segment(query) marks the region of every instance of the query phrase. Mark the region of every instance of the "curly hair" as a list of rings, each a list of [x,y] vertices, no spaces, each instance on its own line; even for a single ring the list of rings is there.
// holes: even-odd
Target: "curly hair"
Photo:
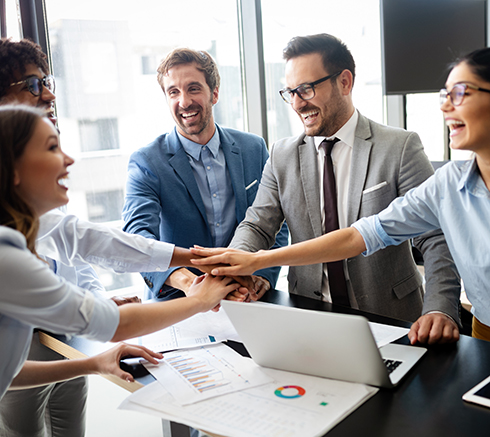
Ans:
[[[46,55],[42,51],[41,47],[37,44],[27,39],[23,39],[17,42],[10,39],[1,38],[0,41],[0,100],[4,98],[7,93],[10,84],[14,82],[24,75],[26,70],[26,65],[33,64],[40,68],[46,75],[50,73]]]
[[[220,77],[216,63],[210,54],[205,51],[198,51],[186,48],[176,48],[162,60],[157,70],[157,79],[165,94],[163,78],[167,75],[169,70],[177,65],[188,64],[196,64],[196,68],[204,74],[206,82],[212,92],[220,86]]]
[[[35,241],[39,225],[39,221],[30,207],[19,195],[14,184],[14,171],[16,161],[23,155],[26,145],[32,137],[38,122],[46,115],[39,109],[24,105],[6,105],[0,107],[0,225],[7,226],[20,232],[26,237],[28,249],[35,254]]]

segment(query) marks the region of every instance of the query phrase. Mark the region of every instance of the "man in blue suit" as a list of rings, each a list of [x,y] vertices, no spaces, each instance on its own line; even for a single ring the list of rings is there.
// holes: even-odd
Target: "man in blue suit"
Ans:
[[[187,49],[176,49],[163,60],[158,69],[158,81],[165,95],[176,126],[171,132],[160,136],[131,156],[128,169],[127,193],[123,210],[124,231],[190,248],[196,244],[208,247],[227,246],[233,236],[236,227],[245,216],[246,209],[253,203],[268,154],[264,140],[255,135],[221,127],[215,124],[212,107],[218,102],[220,79],[216,64],[207,52]],[[147,288],[147,297],[167,299],[183,296],[196,276],[202,273],[194,269],[178,268],[160,272],[142,273]],[[275,286],[279,272],[278,267],[259,271],[253,277],[254,287],[259,297],[268,289]],[[277,247],[287,245],[287,228],[284,224],[275,241]]]

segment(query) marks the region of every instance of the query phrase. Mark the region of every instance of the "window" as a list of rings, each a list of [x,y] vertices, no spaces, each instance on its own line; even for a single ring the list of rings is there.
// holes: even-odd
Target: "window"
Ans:
[[[379,0],[345,0],[341,2],[333,0],[307,0],[300,2],[293,0],[263,0],[262,5],[262,14],[267,96],[268,126],[269,142],[285,137],[300,134],[303,130],[303,126],[297,115],[280,97],[278,90],[284,87],[284,74],[285,64],[282,58],[282,52],[290,39],[295,36],[328,33],[340,38],[349,47],[356,63],[356,76],[353,92],[353,102],[362,114],[378,122],[382,122],[383,114],[383,104],[381,78],[381,57]],[[297,19],[299,15],[306,17],[306,19]]]
[[[20,40],[20,27],[17,6],[18,1],[14,0],[6,0],[5,3],[6,27],[6,33],[7,37],[11,37],[15,40]],[[3,28],[1,32],[4,32]]]
[[[120,219],[120,212],[123,206],[124,198],[123,190],[113,190],[115,191],[93,192],[87,193],[87,212],[89,221],[101,223],[112,221],[116,221]]]
[[[445,151],[444,136],[447,131],[444,120],[443,114],[440,109],[439,98],[439,93],[423,93],[419,94],[408,94],[406,97],[406,107],[407,129],[418,133],[424,146],[424,149],[430,161],[442,161],[446,159],[444,151]]]
[[[115,149],[119,149],[118,125],[117,119],[101,119],[103,118],[95,120],[79,120],[79,124],[81,145],[81,152],[87,152]]]
[[[141,58],[141,65],[142,71],[141,71],[143,75],[152,75],[154,76],[157,69],[157,60],[154,56],[146,55],[142,55]]]
[[[216,59],[221,75],[220,99],[214,109],[216,122],[224,126],[243,130],[244,124],[237,10],[236,2],[228,0],[187,0],[184,8],[180,2],[163,2],[159,0],[144,0],[136,6],[131,0],[85,0],[81,2],[67,2],[63,0],[46,0],[46,11],[54,74],[57,82],[57,106],[62,146],[76,161],[70,173],[70,201],[67,210],[81,218],[100,222],[120,220],[125,186],[128,160],[131,153],[152,141],[158,136],[173,129],[174,124],[161,89],[156,80],[156,69],[161,59],[175,47],[189,47],[208,51]],[[112,289],[132,282],[123,278],[127,275],[100,274],[105,286]],[[135,282],[141,288],[143,283],[140,277]]]

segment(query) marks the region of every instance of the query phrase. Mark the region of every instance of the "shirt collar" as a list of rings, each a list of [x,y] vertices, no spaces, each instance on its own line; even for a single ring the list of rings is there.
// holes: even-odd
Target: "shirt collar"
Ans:
[[[477,164],[475,155],[472,159],[464,162],[462,166],[462,174],[457,188],[461,191],[464,187],[470,193],[478,197],[489,197],[489,193],[487,188],[481,177]]]
[[[322,141],[326,139],[330,140],[336,137],[343,143],[352,148],[354,143],[355,136],[355,132],[357,125],[359,115],[357,109],[355,109],[354,112],[347,122],[333,135],[330,137],[314,137],[314,142],[317,149],[318,150]]]
[[[188,139],[182,135],[176,130],[177,134],[182,145],[186,153],[191,156],[194,160],[199,161],[202,149],[204,146],[208,147],[208,148],[215,159],[218,155],[220,145],[220,141],[218,129],[216,128],[213,136],[206,145],[203,145],[194,142]]]

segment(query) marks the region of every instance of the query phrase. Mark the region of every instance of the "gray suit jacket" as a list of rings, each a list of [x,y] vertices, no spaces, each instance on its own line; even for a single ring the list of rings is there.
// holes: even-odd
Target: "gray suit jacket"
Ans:
[[[442,234],[439,230],[418,238],[414,243],[423,254],[427,280],[425,303],[422,284],[423,280],[413,260],[410,242],[382,250],[368,257],[359,256],[346,260],[349,275],[356,300],[361,310],[414,322],[424,312],[436,310],[443,311],[459,322],[459,306],[460,286],[459,277]],[[292,243],[308,240],[322,235],[319,186],[321,182],[317,165],[317,152],[312,138],[303,134],[298,137],[279,140],[271,149],[256,198],[236,232],[230,246],[250,251],[270,248],[274,243],[274,238],[284,219],[288,224]],[[348,225],[360,218],[377,213],[387,207],[393,199],[402,195],[429,177],[434,172],[417,134],[378,124],[359,114],[352,157],[349,187]],[[317,299],[321,298],[322,277],[323,271],[322,264],[289,268],[289,292]]]

